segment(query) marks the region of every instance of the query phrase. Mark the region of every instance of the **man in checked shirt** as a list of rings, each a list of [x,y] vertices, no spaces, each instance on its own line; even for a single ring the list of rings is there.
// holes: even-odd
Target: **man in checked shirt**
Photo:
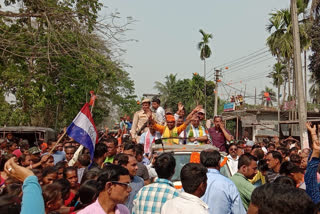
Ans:
[[[154,164],[155,171],[157,172],[158,178],[155,182],[149,185],[143,187],[136,195],[133,203],[134,205],[132,213],[137,214],[160,214],[162,207],[166,201],[176,197],[180,194],[174,187],[173,184],[170,180],[173,175],[174,175],[176,163],[175,159],[172,154],[168,153],[163,153],[159,156],[158,156]]]

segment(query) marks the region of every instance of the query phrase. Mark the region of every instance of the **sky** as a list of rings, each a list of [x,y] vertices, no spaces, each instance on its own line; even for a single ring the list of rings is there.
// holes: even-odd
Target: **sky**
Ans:
[[[193,73],[203,74],[203,62],[199,58],[200,52],[197,48],[197,43],[203,39],[198,29],[202,29],[207,33],[214,34],[210,44],[212,55],[207,61],[207,78],[212,81],[214,68],[224,68],[228,66],[229,70],[223,69],[222,83],[219,87],[219,96],[225,99],[230,95],[241,92],[247,96],[246,102],[253,103],[255,87],[258,95],[266,86],[272,87],[271,79],[266,78],[275,62],[274,58],[267,52],[266,39],[270,34],[265,30],[271,12],[283,8],[289,8],[290,0],[203,0],[199,1],[191,0],[164,0],[160,1],[148,0],[103,0],[105,7],[100,13],[101,16],[118,11],[123,21],[129,16],[137,21],[130,26],[131,30],[125,33],[127,38],[137,40],[137,42],[128,42],[121,44],[121,48],[125,49],[126,53],[121,57],[122,61],[131,66],[126,68],[135,83],[135,92],[140,99],[143,93],[158,93],[154,88],[154,81],[164,82],[167,75],[176,73],[178,79],[191,78]],[[244,60],[242,64],[232,66],[232,61],[249,55],[250,60]]]

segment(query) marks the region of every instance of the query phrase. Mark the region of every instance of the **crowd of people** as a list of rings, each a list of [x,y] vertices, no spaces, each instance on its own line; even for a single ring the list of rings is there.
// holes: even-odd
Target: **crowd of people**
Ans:
[[[187,115],[183,104],[179,102],[177,112],[160,107],[160,99],[142,100],[142,109],[134,114],[132,122],[129,117],[122,117],[120,123],[120,131],[112,134],[107,128],[99,137],[99,141],[95,146],[93,159],[91,159],[89,150],[67,136],[58,142],[54,139],[37,145],[24,139],[20,139],[9,133],[0,142],[0,213],[6,214],[23,213],[55,213],[65,214],[74,213],[85,214],[90,213],[101,214],[105,213],[128,214],[157,213],[161,214],[188,213],[240,214],[244,213],[255,214],[285,214],[289,213],[309,214],[318,213],[320,198],[320,176],[319,172],[320,152],[320,144],[316,125],[306,124],[312,140],[312,149],[302,148],[299,141],[293,138],[281,139],[274,137],[258,142],[247,140],[235,142],[230,132],[226,129],[221,116],[215,116],[211,123],[205,120],[205,111],[201,106],[197,106]],[[176,188],[171,180],[176,171],[176,160],[173,153],[153,151],[153,146],[159,139],[165,146],[178,145],[198,145],[211,144],[212,148],[201,151],[198,160],[185,164],[180,171],[181,189]],[[222,166],[228,170],[227,174],[221,172]]]

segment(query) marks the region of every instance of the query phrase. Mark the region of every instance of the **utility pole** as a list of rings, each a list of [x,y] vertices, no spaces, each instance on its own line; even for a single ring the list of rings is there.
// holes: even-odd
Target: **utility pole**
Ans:
[[[307,114],[305,102],[305,96],[303,84],[302,71],[301,52],[300,45],[299,28],[298,23],[297,8],[297,4],[296,0],[291,0],[291,15],[293,27],[293,31],[294,61],[294,69],[296,80],[297,93],[298,101],[299,123],[299,129],[300,135],[301,149],[308,148],[309,148],[308,137],[308,136],[305,124],[307,119]]]
[[[216,72],[215,77],[216,77],[215,80],[215,85],[216,83],[215,88],[215,96],[214,111],[214,116],[218,115],[217,114],[218,102],[218,83],[220,80],[219,78],[220,74],[219,74],[221,70],[217,69],[214,71]]]
[[[255,89],[254,102],[255,107],[256,105],[256,87]]]
[[[205,119],[206,121],[207,109],[207,100],[206,85],[206,62],[204,58],[204,89],[205,103],[204,108],[205,106],[204,110],[205,108]]]

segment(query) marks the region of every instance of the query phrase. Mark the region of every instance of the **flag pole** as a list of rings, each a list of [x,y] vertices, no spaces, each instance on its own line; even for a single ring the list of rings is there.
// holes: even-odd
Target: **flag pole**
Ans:
[[[53,151],[64,137],[66,134],[67,130],[65,129],[63,133],[58,140],[52,149],[50,150],[49,155],[51,155]]]
[[[77,162],[78,158],[84,147],[83,145],[80,145],[74,154],[73,158],[68,162],[68,166],[72,166]],[[91,106],[91,110],[90,111],[92,115],[92,113],[95,101],[95,97],[93,100],[93,102]],[[90,101],[91,103],[92,96],[96,96],[93,94],[93,91],[90,91],[91,97]]]

